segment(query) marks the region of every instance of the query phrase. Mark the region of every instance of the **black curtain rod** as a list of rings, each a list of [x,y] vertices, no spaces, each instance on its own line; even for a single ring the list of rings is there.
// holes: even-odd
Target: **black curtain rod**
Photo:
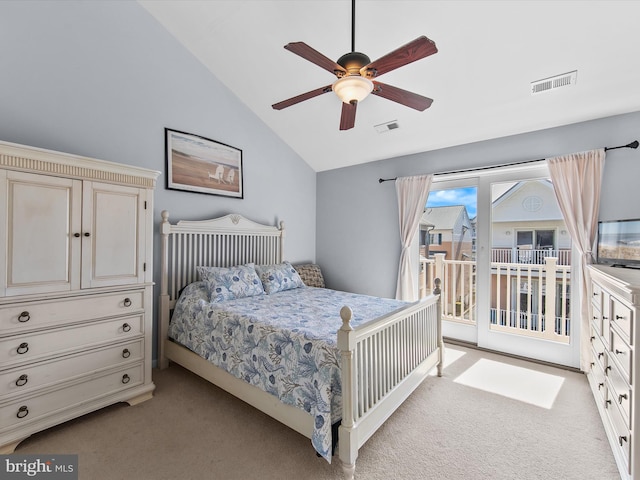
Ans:
[[[436,174],[451,174],[468,172],[485,170],[505,166],[512,166],[530,163],[537,162],[544,160],[545,159],[539,159],[535,160],[529,160],[525,161],[499,165],[459,170],[455,171],[439,172],[434,173]],[[611,150],[623,148],[629,148],[636,149],[640,144],[637,139],[629,144],[620,146],[612,147],[605,147],[605,152]],[[397,177],[395,178],[390,178],[386,179],[380,178],[379,183],[390,181],[395,181]]]

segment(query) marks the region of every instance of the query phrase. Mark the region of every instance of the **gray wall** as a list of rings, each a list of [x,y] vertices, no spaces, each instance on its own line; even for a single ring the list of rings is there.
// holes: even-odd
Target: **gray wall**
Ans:
[[[397,202],[394,182],[378,183],[378,178],[416,175],[539,159],[603,147],[623,145],[640,138],[640,112],[636,112],[525,134],[459,146],[319,173],[317,177],[317,242],[316,259],[321,266],[329,287],[385,297],[394,297],[400,249]],[[600,219],[640,218],[640,150],[620,149],[608,153],[604,172]]]
[[[277,137],[143,9],[135,2],[62,2],[25,2],[1,1],[0,6],[0,140],[103,159],[161,171],[165,170],[164,127],[207,137],[243,150],[244,182],[244,200],[164,189],[166,178],[161,174],[156,192],[154,217],[157,231],[161,210],[168,209],[172,219],[202,219],[237,212],[255,221],[269,223],[284,220],[287,228],[285,256],[294,263],[315,260],[315,240],[316,174],[306,163]],[[158,286],[159,238],[156,234],[155,277]]]

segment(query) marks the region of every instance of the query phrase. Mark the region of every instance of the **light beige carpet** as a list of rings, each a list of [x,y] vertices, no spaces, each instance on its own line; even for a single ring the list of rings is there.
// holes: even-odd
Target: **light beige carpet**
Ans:
[[[429,377],[360,450],[356,471],[357,480],[420,479],[599,480],[620,479],[585,375],[457,346],[447,346],[447,358],[454,361],[445,368],[444,377]],[[157,388],[153,399],[133,407],[123,404],[115,405],[32,436],[19,445],[16,453],[79,453],[79,477],[83,480],[151,480],[174,479],[251,480],[290,479],[331,480],[343,478],[337,456],[331,465],[315,455],[309,440],[180,367],[174,364],[165,371],[153,371]]]

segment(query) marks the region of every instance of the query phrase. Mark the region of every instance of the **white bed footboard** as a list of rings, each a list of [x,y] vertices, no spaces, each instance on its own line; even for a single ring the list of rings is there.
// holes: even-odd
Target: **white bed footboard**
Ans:
[[[439,295],[433,294],[397,312],[355,328],[350,325],[352,313],[349,307],[343,307],[340,313],[344,324],[338,333],[338,344],[342,358],[342,379],[343,413],[339,434],[339,453],[347,480],[353,477],[358,450],[424,379],[432,368],[437,366],[438,377],[442,375],[443,351]]]

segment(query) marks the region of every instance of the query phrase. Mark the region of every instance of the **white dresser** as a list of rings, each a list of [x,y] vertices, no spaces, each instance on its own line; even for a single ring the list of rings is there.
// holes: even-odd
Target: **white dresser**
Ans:
[[[11,453],[20,441],[36,432],[116,402],[137,403],[151,398],[154,387],[151,376],[152,325],[153,191],[159,172],[14,144],[0,141],[0,453]]]
[[[592,291],[591,348],[592,355],[591,368],[588,378],[612,449],[622,478],[640,478],[640,403],[635,393],[635,388],[640,382],[640,377],[637,372],[635,348],[640,340],[640,333],[636,327],[637,315],[640,308],[640,270],[593,265],[589,269]]]

